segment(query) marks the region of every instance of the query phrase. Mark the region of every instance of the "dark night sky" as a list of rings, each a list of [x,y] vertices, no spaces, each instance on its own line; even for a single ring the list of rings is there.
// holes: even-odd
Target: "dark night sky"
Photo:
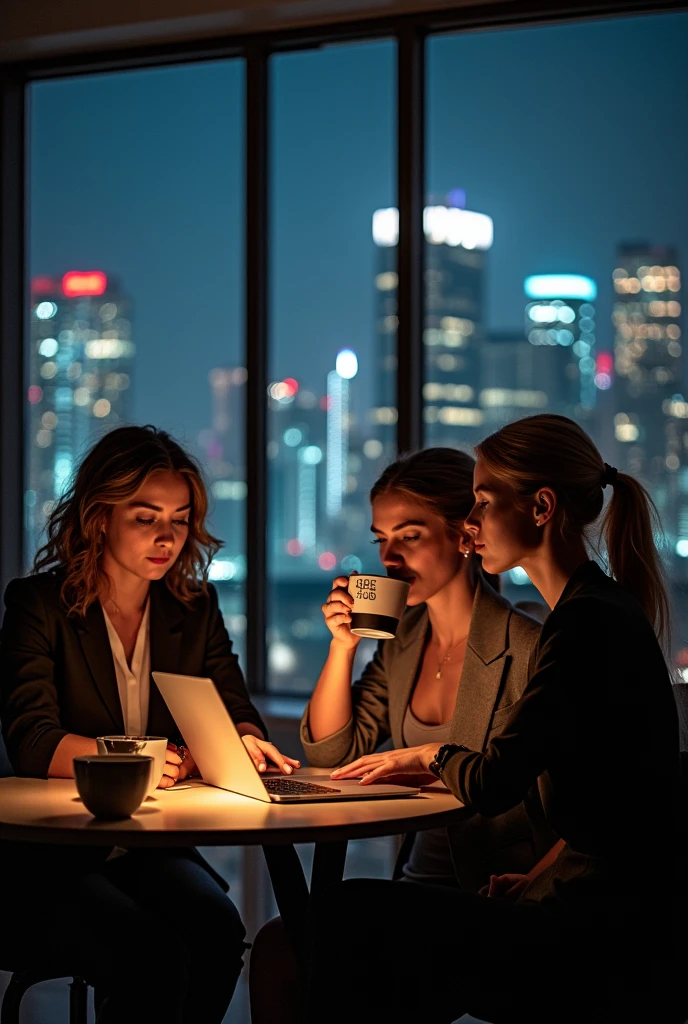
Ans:
[[[677,245],[685,273],[688,239],[686,110],[688,106],[688,14],[677,14],[589,24],[444,37],[429,42],[428,189],[435,192],[464,188],[470,208],[489,214],[496,224],[487,282],[487,324],[496,329],[522,325],[524,276],[534,272],[565,271],[589,274],[599,282],[598,337],[601,348],[610,345],[611,277],[616,242],[630,238]],[[241,362],[243,307],[242,256],[243,204],[243,69],[240,61],[40,83],[32,88],[31,177],[31,274],[59,274],[69,269],[100,269],[117,276],[134,303],[136,419],[165,425],[189,440],[208,423],[208,370]],[[275,378],[290,374],[320,392],[339,347],[355,347],[361,360],[360,401],[370,400],[375,260],[370,221],[375,208],[394,204],[394,49],[391,43],[374,43],[282,56],[273,61],[272,371]]]

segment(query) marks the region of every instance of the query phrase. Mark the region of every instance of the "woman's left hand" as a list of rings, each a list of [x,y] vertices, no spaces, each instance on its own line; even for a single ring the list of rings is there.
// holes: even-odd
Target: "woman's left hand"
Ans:
[[[437,781],[437,777],[428,769],[440,747],[439,743],[424,745],[394,750],[364,756],[332,772],[331,779],[338,780],[352,778],[361,778],[361,785],[368,785],[382,780],[409,785],[427,785]]]
[[[181,781],[192,775],[200,775],[198,768],[192,754],[187,747],[173,744],[168,744],[168,751],[173,751],[181,760],[179,766],[179,773],[177,777],[177,781]]]
[[[168,743],[165,755],[165,764],[162,777],[158,783],[158,787],[163,789],[172,788],[181,777],[182,779],[181,771],[183,763],[182,759],[177,750],[176,745]]]
[[[241,737],[258,771],[262,773],[266,771],[269,760],[286,775],[292,774],[293,770],[301,767],[300,761],[284,756],[272,743],[248,733]]]

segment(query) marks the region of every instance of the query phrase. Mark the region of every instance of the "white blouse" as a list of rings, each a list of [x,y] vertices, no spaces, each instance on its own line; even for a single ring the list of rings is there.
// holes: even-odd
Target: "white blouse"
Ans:
[[[112,651],[124,724],[124,734],[132,736],[144,736],[147,728],[150,691],[150,658],[149,601],[147,601],[137,637],[130,667],[127,661],[122,643],[104,608],[103,613]]]

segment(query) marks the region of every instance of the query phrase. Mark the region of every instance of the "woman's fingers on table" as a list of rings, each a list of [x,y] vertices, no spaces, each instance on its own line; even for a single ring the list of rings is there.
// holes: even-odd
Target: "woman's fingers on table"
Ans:
[[[378,782],[400,783],[410,786],[424,785],[436,780],[432,773],[425,773],[421,770],[414,772],[407,771],[394,762],[384,762],[383,764],[367,772],[361,779],[360,784],[363,786]]]
[[[331,774],[331,778],[335,779],[352,778],[360,778],[373,768],[377,767],[383,763],[387,756],[386,754],[373,754],[371,755],[365,755],[335,770]]]
[[[285,774],[291,774],[294,769],[302,767],[300,761],[283,755],[276,746],[269,742],[250,735],[246,735],[242,738],[256,766],[260,772],[267,771],[268,762],[272,762],[276,766]]]
[[[435,779],[427,768],[438,747],[433,745],[423,745],[421,746],[399,749],[363,756],[343,767],[335,770],[330,776],[334,779],[361,777],[364,784],[386,776],[399,775],[428,776],[428,782]]]

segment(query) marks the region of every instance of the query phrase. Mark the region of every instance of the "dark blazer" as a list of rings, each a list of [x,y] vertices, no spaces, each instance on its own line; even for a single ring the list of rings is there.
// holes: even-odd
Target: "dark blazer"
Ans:
[[[471,752],[457,752],[448,762],[443,779],[464,804],[485,815],[500,815],[518,803],[537,779],[549,825],[567,843],[554,865],[533,881],[520,899],[540,903],[552,911],[607,925],[611,919],[620,935],[657,941],[657,916],[674,894],[679,754],[677,713],[665,661],[651,625],[637,602],[592,561],[576,569],[542,629],[523,696],[511,706],[483,752],[476,744]]]
[[[6,611],[0,636],[0,719],[9,757],[16,775],[45,778],[57,745],[67,732],[92,737],[104,734],[122,734],[124,727],[113,658],[100,602],[92,604],[84,618],[67,616],[59,598],[63,572],[43,573],[11,581],[5,592]],[[266,733],[264,724],[251,702],[219,608],[216,591],[212,585],[189,606],[176,599],[161,580],[150,585],[150,647],[151,669],[212,678],[235,723],[250,722]],[[151,678],[147,733],[179,740],[181,736],[156,685]]]
[[[481,578],[476,590],[465,659],[451,724],[450,741],[483,751],[513,705],[519,700],[527,683],[529,658],[539,636],[540,624],[516,609]],[[302,720],[301,739],[309,763],[322,767],[336,767],[373,751],[390,738],[395,748],[404,748],[403,723],[428,637],[429,623],[426,605],[420,605],[405,612],[395,639],[381,641],[374,656],[353,688],[354,717],[336,734],[314,743],[308,727],[308,707]],[[558,839],[546,826],[536,790],[527,798],[534,804],[529,816],[522,804],[492,820],[479,814],[447,830],[455,871],[464,890],[477,891],[493,873],[526,872]],[[410,843],[403,844],[402,856],[410,852]]]

